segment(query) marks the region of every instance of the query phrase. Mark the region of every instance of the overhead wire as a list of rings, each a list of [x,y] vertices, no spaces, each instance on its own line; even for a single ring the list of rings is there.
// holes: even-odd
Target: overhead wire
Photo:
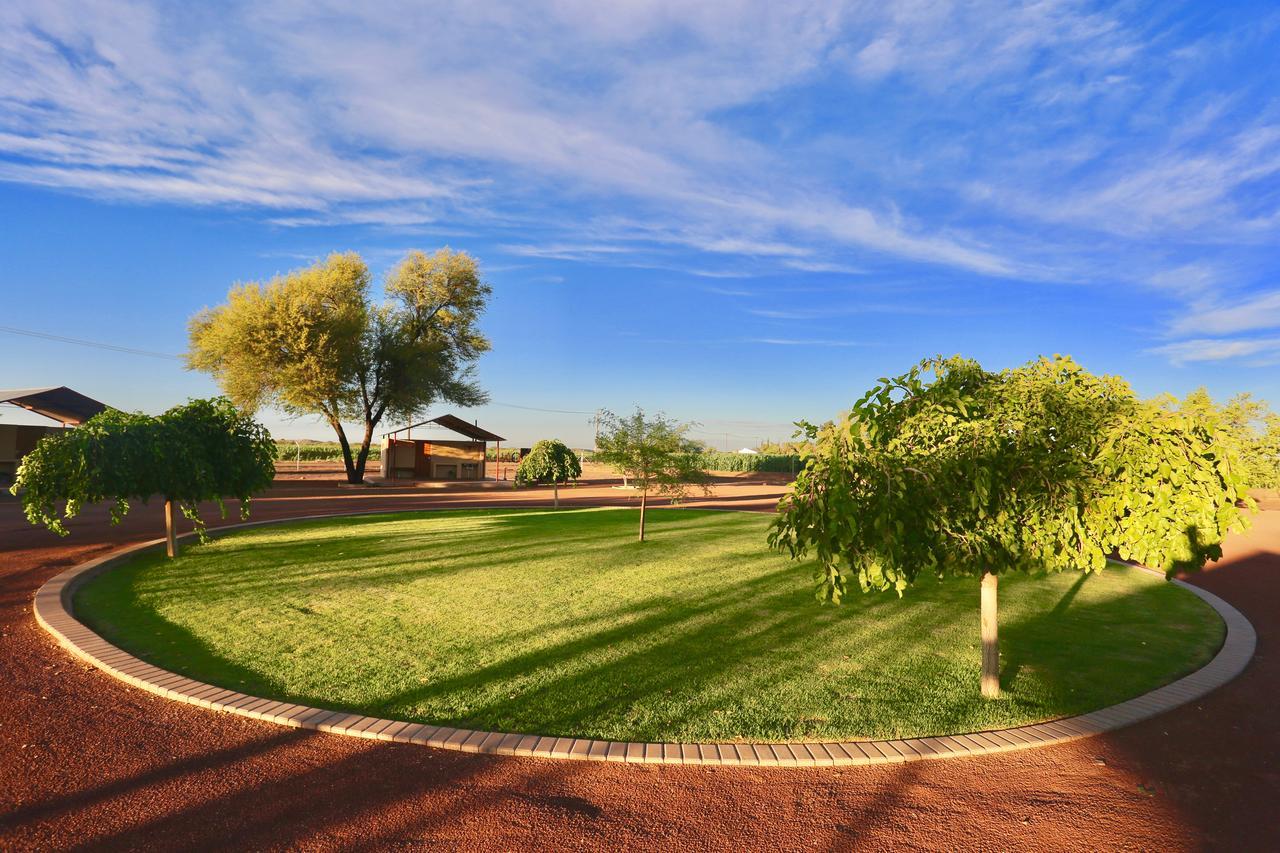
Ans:
[[[112,344],[8,326],[0,325],[0,332],[109,351],[182,362],[183,356]],[[601,410],[592,411],[537,407],[500,401],[490,401],[491,405],[522,410],[558,414],[587,415],[591,416],[599,414]],[[754,439],[760,436],[756,435],[691,428],[689,431],[706,435]],[[742,424],[758,423],[769,426],[785,426],[780,422],[766,425],[762,422],[728,421],[718,421],[723,423]]]
[[[93,341],[7,326],[0,326],[0,331],[18,335],[36,338],[117,352],[171,360],[182,360],[182,356]]]

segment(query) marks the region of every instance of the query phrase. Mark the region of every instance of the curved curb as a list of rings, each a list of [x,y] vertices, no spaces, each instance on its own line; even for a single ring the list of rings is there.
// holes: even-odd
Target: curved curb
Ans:
[[[1003,752],[1060,743],[1118,729],[1190,703],[1235,678],[1246,667],[1256,648],[1256,634],[1250,622],[1235,608],[1212,593],[1178,580],[1171,581],[1199,596],[1221,616],[1228,630],[1222,647],[1208,664],[1183,678],[1122,703],[1082,715],[1006,729],[945,736],[874,741],[814,743],[635,743],[469,730],[377,718],[266,699],[199,682],[151,665],[110,644],[72,616],[72,598],[79,585],[142,550],[164,545],[161,539],[133,545],[63,571],[45,583],[34,596],[34,613],[39,624],[73,654],[122,681],[176,701],[290,726],[370,739],[413,743],[474,753],[637,763],[798,767],[872,765]],[[364,515],[430,511],[418,509],[312,515],[223,526],[210,535],[262,525]]]

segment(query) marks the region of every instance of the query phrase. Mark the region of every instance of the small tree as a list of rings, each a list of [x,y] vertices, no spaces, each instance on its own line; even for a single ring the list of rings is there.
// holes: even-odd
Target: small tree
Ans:
[[[1068,358],[1042,359],[1015,370],[989,374],[975,362],[957,358],[926,361],[903,376],[879,381],[838,423],[803,426],[813,446],[791,493],[781,501],[769,542],[797,558],[814,553],[819,599],[839,603],[854,580],[864,592],[894,589],[901,595],[923,573],[981,577],[982,695],[993,698],[999,694],[999,659],[996,606],[998,575],[1014,571],[1102,570],[1110,553],[1170,571],[1197,569],[1221,555],[1220,543],[1228,531],[1244,526],[1235,502],[1247,499],[1235,452],[1211,417],[1182,415],[1138,400],[1122,379],[1091,376]]]
[[[603,412],[601,419],[602,429],[598,439],[594,460],[613,467],[641,491],[639,541],[645,541],[645,514],[649,492],[655,489],[675,502],[686,496],[690,487],[700,487],[704,493],[709,492],[707,472],[701,467],[701,447],[684,436],[690,425],[677,423],[658,415],[649,418],[638,408],[631,417],[621,418],[610,412]]]
[[[193,400],[156,417],[107,409],[75,429],[46,436],[23,460],[11,493],[20,494],[27,519],[65,537],[69,533],[64,522],[77,516],[83,505],[111,500],[110,519],[115,525],[129,512],[131,500],[145,503],[156,494],[164,498],[168,556],[177,556],[174,508],[194,522],[198,535],[204,540],[205,530],[198,503],[215,500],[225,518],[225,498],[240,499],[242,517],[247,519],[252,495],[268,487],[273,479],[276,445],[265,428],[238,410],[225,397],[212,400]]]
[[[515,485],[553,484],[553,507],[558,510],[558,486],[581,476],[581,464],[576,454],[561,441],[554,439],[545,439],[537,442],[528,454],[520,461],[516,471]]]
[[[358,253],[334,254],[321,263],[260,284],[252,283],[232,288],[226,304],[200,313],[190,321],[188,367],[210,373],[233,402],[249,410],[273,403],[291,415],[320,414],[336,432],[349,483],[362,483],[375,427],[386,417],[410,420],[440,400],[471,408],[487,401],[473,377],[474,363],[490,346],[477,327],[491,289],[480,278],[476,261],[465,253],[442,249],[430,256],[413,250],[389,273],[385,285],[386,302],[370,302],[371,274]],[[363,425],[361,441],[353,452],[342,424],[355,419]]]

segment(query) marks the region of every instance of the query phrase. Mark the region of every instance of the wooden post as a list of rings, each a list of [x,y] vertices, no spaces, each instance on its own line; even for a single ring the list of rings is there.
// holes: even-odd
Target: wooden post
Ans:
[[[997,605],[998,575],[987,572],[982,575],[981,584],[980,618],[982,651],[981,694],[985,699],[998,698],[1000,694],[999,674],[998,615]]]
[[[645,517],[647,493],[647,489],[643,489],[641,497],[640,512],[639,541],[643,542],[645,539]]]
[[[167,545],[167,556],[171,559],[177,557],[176,535],[174,522],[173,501],[167,498],[164,503]]]

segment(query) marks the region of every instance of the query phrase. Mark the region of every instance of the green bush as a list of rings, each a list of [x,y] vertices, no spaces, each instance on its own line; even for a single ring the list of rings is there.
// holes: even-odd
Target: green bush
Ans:
[[[129,511],[132,502],[146,503],[154,495],[173,503],[194,525],[203,540],[205,530],[198,504],[207,501],[217,502],[225,517],[224,498],[240,500],[242,517],[247,518],[251,496],[269,487],[274,475],[275,445],[266,429],[224,398],[191,400],[156,417],[107,409],[75,429],[49,434],[24,459],[11,492],[20,496],[28,522],[44,526],[61,536],[69,535],[65,522],[76,517],[83,506],[109,501],[110,521],[117,524]]]

